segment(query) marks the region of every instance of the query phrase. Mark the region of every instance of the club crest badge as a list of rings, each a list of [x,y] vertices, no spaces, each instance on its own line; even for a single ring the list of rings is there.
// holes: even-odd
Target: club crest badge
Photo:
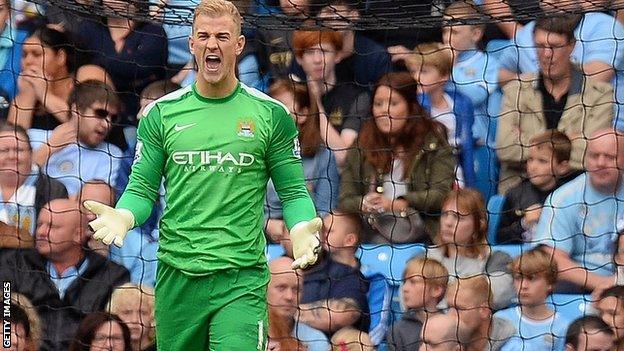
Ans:
[[[245,120],[240,120],[237,124],[237,134],[239,137],[246,138],[254,138],[255,136],[255,124],[253,120],[251,119],[243,119]]]

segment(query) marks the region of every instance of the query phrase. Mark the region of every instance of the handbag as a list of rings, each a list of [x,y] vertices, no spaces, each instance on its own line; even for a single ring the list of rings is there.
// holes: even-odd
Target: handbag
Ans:
[[[400,244],[426,242],[428,239],[424,223],[418,211],[408,207],[399,213],[390,212],[368,215],[365,222],[370,232],[369,236],[371,243],[380,244]]]

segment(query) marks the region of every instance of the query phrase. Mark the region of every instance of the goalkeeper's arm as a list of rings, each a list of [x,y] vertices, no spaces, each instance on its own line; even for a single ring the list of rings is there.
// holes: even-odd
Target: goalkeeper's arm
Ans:
[[[283,108],[277,106],[273,112],[273,132],[269,147],[267,161],[269,172],[277,193],[282,204],[284,220],[290,233],[295,261],[292,268],[304,268],[315,263],[320,249],[319,231],[322,224],[320,218],[316,218],[316,210],[306,186],[299,151],[296,127],[293,120]]]

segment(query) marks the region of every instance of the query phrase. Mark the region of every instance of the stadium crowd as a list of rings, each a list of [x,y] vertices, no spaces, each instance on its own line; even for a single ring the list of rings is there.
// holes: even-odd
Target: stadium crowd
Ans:
[[[259,21],[245,27],[246,46],[236,65],[241,83],[259,90],[287,106],[297,127],[306,183],[323,222],[321,259],[307,270],[291,270],[292,249],[276,190],[269,181],[264,209],[265,233],[271,279],[268,287],[270,351],[418,350],[611,350],[624,351],[624,107],[624,15],[617,0],[552,1],[448,0],[245,0],[236,2],[243,14]],[[198,0],[65,0],[66,7],[12,0],[0,0],[0,280],[12,282],[11,318],[13,350],[155,350],[154,291],[158,245],[158,218],[167,204],[164,189],[148,223],[131,231],[122,247],[108,247],[92,239],[88,222],[95,218],[81,203],[92,199],[113,206],[127,184],[137,146],[136,129],[146,105],[194,82],[195,72],[188,45],[191,26],[162,20],[190,15]],[[429,26],[391,29],[393,21],[404,22],[427,17]],[[570,312],[563,296],[575,297],[582,308]],[[254,136],[254,124],[242,123],[236,133]],[[207,162],[206,172],[218,172],[231,165]],[[377,28],[358,26],[376,20]]]

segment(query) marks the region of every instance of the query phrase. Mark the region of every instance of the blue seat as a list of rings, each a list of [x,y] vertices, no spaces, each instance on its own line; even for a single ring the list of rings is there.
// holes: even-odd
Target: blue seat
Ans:
[[[424,254],[425,250],[425,246],[421,244],[383,245],[367,244],[362,244],[356,253],[356,257],[358,257],[362,265],[368,270],[380,273],[386,278],[391,285],[400,285],[402,278],[406,262],[411,258],[418,255]]]
[[[559,313],[571,322],[583,316],[593,314],[591,304],[592,300],[591,295],[575,294],[551,294],[547,300],[547,301],[555,311]]]
[[[384,276],[390,289],[390,297],[391,295],[389,322],[390,325],[400,319],[402,314],[400,295],[400,291],[403,273],[407,261],[416,256],[423,255],[426,250],[425,246],[421,244],[385,245],[362,244],[355,255],[360,259],[363,269],[372,272],[377,272]]]
[[[495,195],[490,198],[487,204],[488,220],[488,242],[492,245],[496,245],[496,234],[499,226],[504,203],[505,197],[502,195]]]
[[[265,249],[265,254],[267,258],[268,261],[284,256],[285,252],[285,250],[283,246],[279,244],[268,244]]]
[[[493,196],[495,196],[497,192],[499,171],[498,160],[495,151],[487,146],[483,145],[475,146],[473,151],[475,176],[476,178],[475,188],[482,194],[486,202]],[[491,128],[495,131],[495,126]]]

